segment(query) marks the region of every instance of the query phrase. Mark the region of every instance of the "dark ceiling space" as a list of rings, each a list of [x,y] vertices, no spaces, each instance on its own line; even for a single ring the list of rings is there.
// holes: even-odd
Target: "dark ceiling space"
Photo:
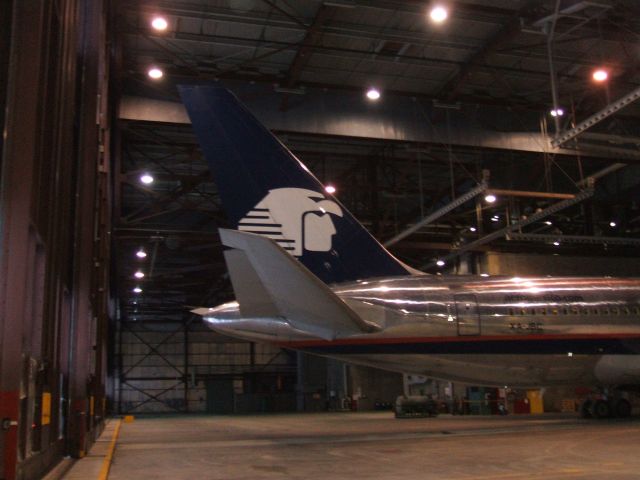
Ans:
[[[450,1],[450,19],[436,26],[426,18],[430,2],[381,0],[299,1],[284,0],[120,1],[116,20],[118,61],[114,75],[124,104],[132,99],[179,102],[176,84],[218,82],[234,91],[323,182],[335,184],[338,198],[383,244],[461,197],[455,206],[391,245],[391,251],[412,266],[431,272],[460,271],[459,261],[486,251],[557,253],[569,255],[636,256],[640,238],[639,106],[630,100],[621,111],[598,116],[592,127],[555,149],[545,146],[560,131],[565,132],[640,87],[640,3],[633,1]],[[188,123],[141,110],[136,118],[121,113],[115,151],[118,180],[114,188],[116,283],[121,319],[142,321],[189,319],[188,306],[210,306],[232,297],[216,229],[227,226],[215,184]],[[462,201],[485,180],[499,200],[487,205],[482,192]],[[394,130],[365,129],[359,119],[384,118]],[[167,31],[156,33],[149,24],[155,14],[167,17]],[[363,94],[372,85],[382,90],[382,99],[373,107]],[[610,73],[607,82],[595,85],[590,73],[602,65]],[[150,65],[164,69],[164,78],[155,81],[146,76]],[[554,91],[564,116],[551,118]],[[138,180],[145,171],[156,179],[148,186]],[[134,255],[141,247],[148,253],[143,260]],[[442,257],[448,262],[442,269],[433,263]],[[138,269],[146,275],[140,280],[133,276]],[[587,177],[596,174],[593,191]]]

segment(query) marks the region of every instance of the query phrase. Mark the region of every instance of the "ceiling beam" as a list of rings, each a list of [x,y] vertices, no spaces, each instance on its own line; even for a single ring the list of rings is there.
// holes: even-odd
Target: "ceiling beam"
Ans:
[[[334,14],[335,8],[322,3],[319,8],[312,22],[308,27],[305,35],[288,70],[285,75],[284,86],[289,89],[294,88],[300,80],[302,73],[310,58],[315,46],[321,42],[323,26],[330,21]],[[286,111],[288,107],[289,94],[287,93],[282,98],[280,106],[280,111]]]
[[[522,8],[510,17],[488,40],[463,63],[457,73],[444,84],[440,91],[438,96],[446,101],[453,101],[458,95],[460,91],[470,77],[478,70],[485,65],[487,57],[512,40],[521,33],[521,24],[520,19],[529,12],[533,4],[538,3],[530,1]]]
[[[508,132],[489,129],[483,126],[478,114],[472,124],[464,111],[451,111],[451,122],[457,126],[454,130],[431,121],[434,115],[434,107],[413,97],[397,96],[388,98],[383,108],[373,109],[362,102],[361,96],[337,92],[321,92],[317,94],[308,90],[300,104],[286,112],[278,111],[282,96],[270,90],[261,95],[239,95],[247,106],[267,128],[274,131],[374,139],[405,142],[415,142],[441,145],[446,144],[487,149],[497,149],[574,156],[578,154],[589,157],[640,160],[640,153],[633,149],[599,147],[593,151],[585,148],[578,150],[552,147],[548,138],[537,132]],[[139,97],[124,96],[121,101],[119,111],[121,120],[186,124],[191,123],[182,104]],[[513,117],[512,125],[522,125],[522,117],[515,113],[502,110],[500,115]],[[486,107],[486,115],[491,114],[490,109]]]

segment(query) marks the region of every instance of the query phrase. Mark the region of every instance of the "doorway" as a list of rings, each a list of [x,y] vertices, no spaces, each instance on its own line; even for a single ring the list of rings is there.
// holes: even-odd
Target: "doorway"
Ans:
[[[454,298],[456,309],[458,335],[465,336],[480,335],[480,318],[477,300],[475,295],[471,294],[456,294]]]

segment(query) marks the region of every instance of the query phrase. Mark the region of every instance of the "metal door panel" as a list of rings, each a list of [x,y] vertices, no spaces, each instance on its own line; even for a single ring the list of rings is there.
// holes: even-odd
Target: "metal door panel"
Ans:
[[[458,335],[480,335],[480,319],[478,303],[475,295],[471,294],[456,294],[454,298],[456,308],[456,312]]]

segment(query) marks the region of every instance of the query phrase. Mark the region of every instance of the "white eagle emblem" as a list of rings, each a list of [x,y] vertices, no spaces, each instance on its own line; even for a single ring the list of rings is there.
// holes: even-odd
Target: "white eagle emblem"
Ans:
[[[238,230],[258,234],[272,239],[294,256],[302,256],[305,251],[326,252],[332,249],[332,238],[336,230],[330,215],[343,216],[342,208],[335,202],[327,199],[323,194],[310,190],[298,188],[281,188],[271,190],[262,200],[239,221]]]

